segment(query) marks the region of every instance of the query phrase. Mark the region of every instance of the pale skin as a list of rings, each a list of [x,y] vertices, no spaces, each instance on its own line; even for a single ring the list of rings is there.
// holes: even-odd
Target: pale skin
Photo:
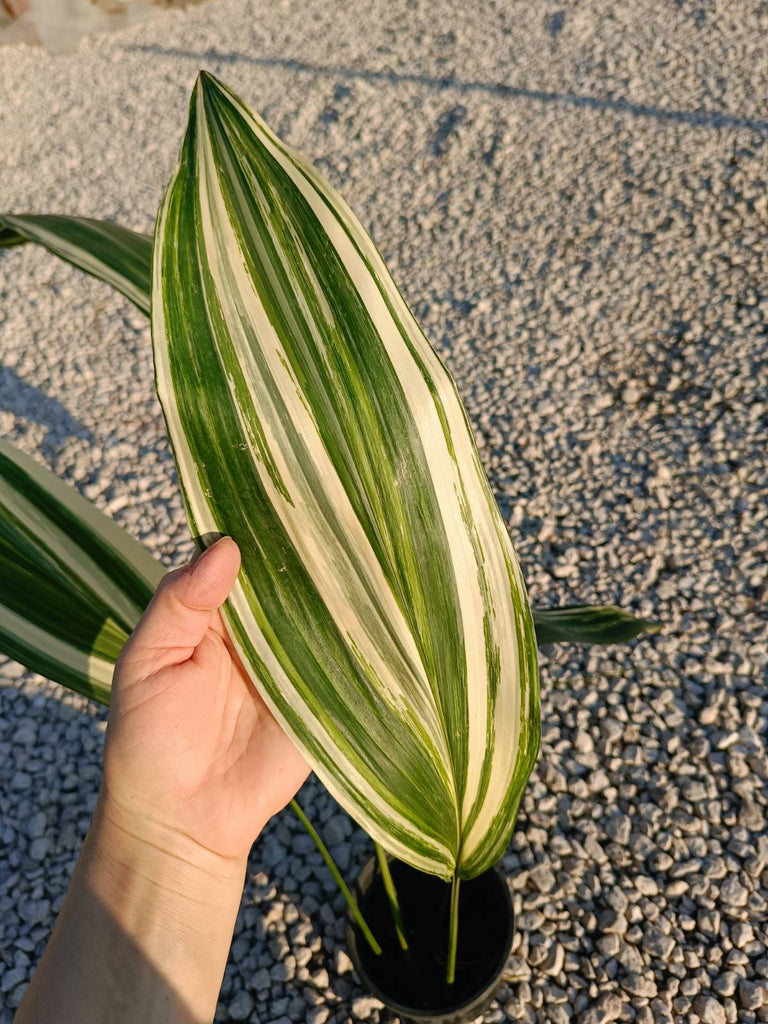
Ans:
[[[223,626],[219,610],[235,582],[241,559],[236,543],[224,537],[189,566],[167,575],[122,653],[116,668],[104,752],[104,778],[96,810],[52,937],[13,1024],[83,1024],[195,1024],[212,1021],[243,890],[249,849],[267,821],[291,799],[309,772],[306,762],[272,717],[245,674]]]

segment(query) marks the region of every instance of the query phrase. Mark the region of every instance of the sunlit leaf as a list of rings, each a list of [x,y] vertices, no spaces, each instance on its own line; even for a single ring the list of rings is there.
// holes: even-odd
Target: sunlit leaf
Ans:
[[[158,220],[153,285],[153,333],[157,379],[192,532],[201,537],[230,533],[242,547],[243,569],[225,611],[233,639],[259,691],[330,790],[375,839],[411,865],[441,875],[474,876],[496,861],[506,847],[539,743],[538,680],[533,622],[518,562],[482,467],[456,387],[405,304],[374,245],[345,203],[312,166],[278,140],[235,95],[206,74],[196,87],[182,154]]]

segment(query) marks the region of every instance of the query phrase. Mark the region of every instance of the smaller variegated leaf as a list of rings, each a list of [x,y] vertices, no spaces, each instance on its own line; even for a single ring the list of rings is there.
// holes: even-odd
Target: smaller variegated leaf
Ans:
[[[654,634],[660,631],[662,624],[638,618],[615,606],[565,606],[548,609],[534,609],[533,613],[538,645],[542,646],[558,642],[603,645],[625,642],[643,633]]]
[[[98,509],[27,455],[0,440],[0,650],[27,667],[103,703],[108,703],[114,662],[163,575],[163,569],[147,550]]]
[[[112,223],[83,217],[48,215],[20,215],[0,214],[0,248],[31,242],[39,244],[78,268],[113,286],[148,315],[150,310],[149,285],[151,278],[152,238]]]

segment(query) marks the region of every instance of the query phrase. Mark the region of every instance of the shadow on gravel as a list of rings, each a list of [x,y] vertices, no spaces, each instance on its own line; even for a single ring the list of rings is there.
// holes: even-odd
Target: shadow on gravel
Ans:
[[[58,685],[27,675],[15,662],[0,655],[0,798],[3,814],[0,824],[0,897],[5,897],[0,940],[0,982],[7,985],[19,939],[23,939],[29,960],[22,978],[12,990],[5,988],[0,1002],[0,1021],[5,1005],[15,1009],[47,943],[81,849],[101,784],[106,709],[75,695],[65,694]],[[342,944],[346,917],[342,900],[312,841],[288,808],[271,818],[250,852],[244,895],[235,930],[228,971],[241,970],[241,987],[256,995],[248,980],[257,972],[280,962],[269,946],[282,936],[278,923],[289,905],[302,912],[307,943],[321,937],[326,945],[314,954],[314,968],[332,970],[332,952]],[[89,909],[123,956],[133,958],[146,973],[155,999],[162,999],[169,1015],[172,1008],[181,1022],[194,1021],[180,994],[161,978],[115,921],[109,907],[88,893]],[[352,855],[344,873],[350,882],[372,851],[368,837],[355,827],[360,842],[351,841]],[[298,795],[310,812],[325,790],[312,775]],[[226,1007],[230,998],[222,993],[220,1003]]]
[[[186,58],[213,64],[229,64],[242,63],[273,68],[277,67],[296,72],[307,72],[347,79],[389,83],[393,85],[414,84],[437,90],[452,90],[462,93],[476,92],[511,99],[525,99],[548,104],[555,104],[627,114],[633,116],[714,129],[748,129],[761,134],[768,134],[768,120],[738,117],[719,111],[683,111],[632,102],[620,97],[598,97],[568,92],[558,92],[529,89],[508,84],[458,79],[454,76],[436,77],[413,73],[316,64],[311,62],[287,58],[252,56],[234,53],[221,53],[213,48],[199,53],[153,45],[127,46],[128,50],[176,58]]]
[[[0,1018],[5,1021],[4,1009],[16,1010],[46,945],[80,851],[101,778],[101,711],[91,714],[88,709],[53,699],[49,684],[38,694],[28,682],[19,688],[6,677],[7,665],[0,665],[0,741],[8,750],[0,763],[0,798],[3,802],[2,845],[0,849],[0,889],[5,897],[0,963],[3,996],[0,1005]],[[168,1018],[191,1024],[198,1019],[185,1002],[182,993],[176,991],[118,923],[110,907],[85,884],[80,891],[80,908],[94,927],[94,932],[122,958],[128,958],[143,981],[145,994],[164,1006]],[[15,955],[24,952],[21,970]],[[97,958],[100,951],[92,947],[88,953]]]
[[[47,395],[40,389],[27,383],[11,368],[0,365],[0,411],[9,412],[22,419],[47,427],[47,435],[42,445],[43,451],[54,447],[66,438],[73,437],[88,441],[93,440],[91,432],[80,424],[58,400]]]

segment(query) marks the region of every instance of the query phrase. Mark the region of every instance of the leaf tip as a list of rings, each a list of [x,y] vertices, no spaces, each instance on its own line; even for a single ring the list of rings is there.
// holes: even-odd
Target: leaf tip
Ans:
[[[194,92],[202,97],[209,96],[215,93],[219,94],[224,91],[224,85],[216,76],[209,71],[200,68],[196,81]]]

